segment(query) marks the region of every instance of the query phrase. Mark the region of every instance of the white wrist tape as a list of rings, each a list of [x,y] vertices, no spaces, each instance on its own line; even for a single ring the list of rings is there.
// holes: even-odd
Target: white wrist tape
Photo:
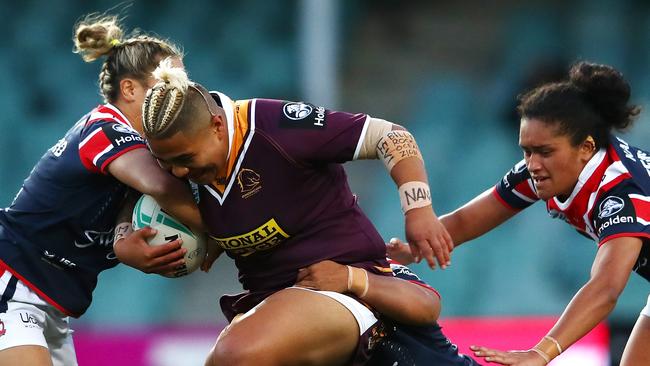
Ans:
[[[424,207],[432,204],[430,189],[427,183],[416,181],[412,181],[403,184],[398,188],[402,210],[405,213],[410,210],[416,208]]]

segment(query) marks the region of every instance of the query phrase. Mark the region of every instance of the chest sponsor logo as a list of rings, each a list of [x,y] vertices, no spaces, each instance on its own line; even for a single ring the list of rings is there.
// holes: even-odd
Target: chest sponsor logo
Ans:
[[[237,182],[240,188],[242,197],[245,199],[250,197],[260,191],[262,187],[261,184],[261,178],[259,174],[252,170],[243,168],[245,169],[241,169],[237,176]]]
[[[624,207],[624,201],[619,197],[613,196],[608,197],[600,204],[598,217],[602,219],[603,218],[609,217],[616,214],[621,211]]]
[[[108,249],[112,249],[113,242],[114,238],[114,228],[103,232],[92,230],[85,230],[83,235],[83,239],[74,241],[74,245],[78,248],[86,248],[94,246],[102,247]],[[106,259],[111,260],[117,259],[116,256],[112,250],[106,254]]]
[[[225,238],[221,238],[210,236],[216,241],[218,245],[236,255],[244,256],[248,256],[257,252],[268,250],[277,246],[290,237],[278,224],[273,217],[261,226],[245,234]]]
[[[1,319],[0,322],[0,337],[5,335],[6,334],[6,330],[4,322]]]

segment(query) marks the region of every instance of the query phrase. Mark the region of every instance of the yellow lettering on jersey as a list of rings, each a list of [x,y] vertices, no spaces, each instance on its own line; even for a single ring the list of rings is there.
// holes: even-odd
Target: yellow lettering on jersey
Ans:
[[[211,237],[220,246],[224,249],[230,251],[234,254],[243,256],[247,256],[256,252],[270,249],[280,244],[290,237],[278,224],[273,217],[261,226],[247,233],[241,235],[225,238],[219,238],[212,236]]]

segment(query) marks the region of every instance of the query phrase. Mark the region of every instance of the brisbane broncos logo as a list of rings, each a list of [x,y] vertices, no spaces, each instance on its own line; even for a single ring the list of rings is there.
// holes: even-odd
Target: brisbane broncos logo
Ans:
[[[252,170],[243,168],[240,171],[237,177],[237,182],[240,188],[242,194],[242,198],[246,199],[258,192],[261,188],[261,179],[259,174]]]

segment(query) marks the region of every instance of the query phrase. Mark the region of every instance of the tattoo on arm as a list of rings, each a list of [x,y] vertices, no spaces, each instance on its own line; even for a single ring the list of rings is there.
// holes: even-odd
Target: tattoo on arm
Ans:
[[[114,237],[113,244],[124,238],[129,235],[132,231],[131,220],[133,210],[137,201],[141,195],[140,193],[132,190],[130,190],[127,194],[123,204],[116,218],[116,225],[114,231]]]
[[[119,240],[123,239],[130,234],[133,230],[130,222],[122,222],[115,227],[114,238],[113,242],[114,244],[118,242]]]

